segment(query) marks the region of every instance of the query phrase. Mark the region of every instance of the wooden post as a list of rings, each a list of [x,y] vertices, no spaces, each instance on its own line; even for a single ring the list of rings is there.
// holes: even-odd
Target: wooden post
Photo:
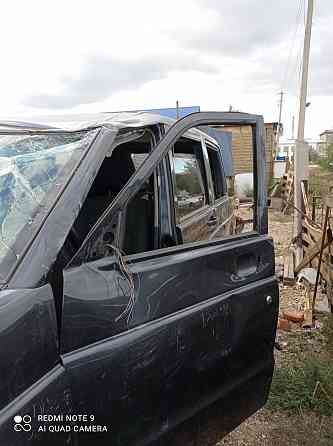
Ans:
[[[333,198],[332,196],[328,196],[326,200],[326,207],[322,238],[321,243],[321,247],[319,255],[318,267],[313,298],[313,310],[315,306],[316,297],[319,281],[320,275],[320,271],[322,260],[325,243],[326,236],[330,211],[331,207],[333,207]]]
[[[301,186],[301,180],[308,180],[308,154],[304,140],[305,117],[307,92],[309,61],[311,35],[313,11],[313,6],[314,0],[308,0],[307,19],[305,31],[303,54],[302,75],[301,84],[299,106],[298,131],[295,150],[294,161],[294,203],[296,207],[300,208],[302,207]],[[298,237],[302,229],[302,218],[300,214],[296,214],[294,220],[294,236],[298,241],[296,249],[296,265],[301,262],[303,254],[302,245]]]
[[[312,217],[311,217],[314,222],[316,218],[316,200],[318,197],[314,195],[313,194],[312,201]]]
[[[311,328],[313,325],[313,298],[311,284],[306,280],[304,280],[305,292],[304,314],[304,321],[302,325],[303,328]]]

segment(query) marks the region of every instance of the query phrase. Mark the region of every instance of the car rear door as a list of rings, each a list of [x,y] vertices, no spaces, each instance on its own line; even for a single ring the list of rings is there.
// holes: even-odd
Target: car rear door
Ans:
[[[220,212],[215,205],[215,199],[210,166],[208,157],[208,153],[202,137],[197,131],[197,138],[193,140],[193,135],[186,135],[178,139],[169,153],[169,158],[172,175],[172,186],[170,189],[170,193],[173,198],[173,205],[175,212],[175,218],[178,234],[181,234],[181,241],[187,243],[193,241],[207,240],[213,238],[219,227]]]
[[[262,117],[240,113],[208,113],[191,114],[173,125],[131,179],[104,215],[78,256],[76,265],[66,271],[64,277],[64,291],[62,357],[64,365],[72,379],[73,395],[79,413],[91,413],[100,424],[111,426],[107,433],[94,436],[94,444],[108,444],[127,445],[148,444],[186,419],[218,400],[226,404],[221,416],[221,423],[227,432],[264,404],[267,398],[274,366],[273,350],[278,310],[278,288],[274,273],[274,249],[272,240],[267,235],[266,189]],[[253,127],[255,186],[255,200],[254,231],[230,237],[183,242],[174,238],[174,245],[128,256],[121,255],[121,246],[115,246],[117,255],[111,253],[100,259],[88,260],[88,253],[101,243],[109,227],[116,235],[121,229],[124,210],[143,184],[166,157],[179,138],[190,128],[208,124],[247,124]],[[167,202],[165,216],[169,211],[170,229],[169,239],[180,231],[172,217],[173,205],[172,194],[166,190]],[[120,314],[126,314],[126,320],[119,319]],[[241,398],[232,398],[236,391]]]
[[[217,226],[211,238],[220,238],[226,235],[230,235],[234,233],[235,224],[234,205],[234,197],[229,194],[228,186],[223,163],[222,152],[223,148],[204,138],[203,139],[203,144],[204,148],[207,152],[208,163],[207,168],[209,172],[208,176],[211,178],[214,201],[214,207],[217,220]]]
[[[175,221],[183,242],[210,240],[233,233],[233,229],[235,225],[233,209],[233,198],[228,196],[227,184],[223,169],[222,158],[218,147],[210,141],[206,141],[205,137],[201,133],[201,139],[197,141],[182,137],[177,141],[169,155],[172,174],[172,192],[174,197]]]

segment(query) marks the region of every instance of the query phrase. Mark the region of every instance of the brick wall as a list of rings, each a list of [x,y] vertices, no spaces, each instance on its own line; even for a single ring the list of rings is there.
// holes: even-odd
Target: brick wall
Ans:
[[[249,126],[242,126],[238,127],[230,126],[223,126],[223,131],[230,131],[232,134],[232,151],[234,172],[235,174],[252,172],[253,170],[252,132],[252,128]],[[269,123],[265,125],[265,138],[267,182],[269,182],[273,174],[273,161],[275,146],[274,124]]]

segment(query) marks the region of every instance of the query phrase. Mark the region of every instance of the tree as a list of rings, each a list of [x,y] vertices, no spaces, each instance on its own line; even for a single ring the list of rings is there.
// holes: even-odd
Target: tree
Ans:
[[[186,191],[191,195],[197,195],[202,193],[202,189],[200,185],[198,174],[198,168],[192,162],[188,160],[185,164],[181,173],[176,173],[176,181],[178,190],[182,190]]]
[[[326,151],[326,155],[325,158],[321,159],[319,162],[320,166],[324,169],[333,171],[333,144],[329,144],[327,147]]]
[[[319,162],[320,158],[318,152],[310,146],[309,149],[309,160],[310,162],[315,164]]]

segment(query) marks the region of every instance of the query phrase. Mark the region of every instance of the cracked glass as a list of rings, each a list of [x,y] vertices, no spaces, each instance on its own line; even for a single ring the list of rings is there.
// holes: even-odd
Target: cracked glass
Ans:
[[[18,241],[24,232],[23,239],[29,241],[38,227],[39,223],[49,210],[57,195],[67,181],[85,151],[90,145],[96,134],[96,130],[70,133],[29,134],[13,135],[0,135],[0,274],[3,279],[2,263],[5,259],[12,266],[20,257],[24,248],[23,244]]]

